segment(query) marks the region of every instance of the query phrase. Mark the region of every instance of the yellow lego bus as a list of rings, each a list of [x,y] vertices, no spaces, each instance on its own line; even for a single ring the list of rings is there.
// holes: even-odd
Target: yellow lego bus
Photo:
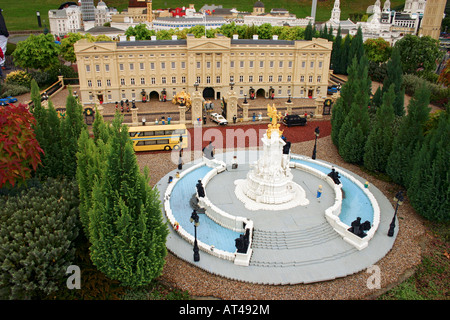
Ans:
[[[175,124],[171,125],[158,125],[129,127],[129,131],[130,137],[133,142],[134,150],[136,151],[145,151],[164,150],[168,151],[173,149],[178,150],[181,148],[186,148],[188,144],[187,140],[188,138],[186,126],[183,124]]]

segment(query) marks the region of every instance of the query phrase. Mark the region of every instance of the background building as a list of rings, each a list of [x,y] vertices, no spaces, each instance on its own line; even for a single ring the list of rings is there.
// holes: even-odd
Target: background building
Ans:
[[[111,21],[111,17],[118,13],[115,8],[108,8],[105,2],[99,0],[97,7],[90,8],[91,3],[84,4],[84,2],[80,2],[81,5],[69,5],[56,10],[49,10],[48,14],[49,18],[50,33],[58,36],[62,36],[70,32],[74,33],[77,32],[86,31],[95,27],[103,26],[106,23]],[[83,15],[83,10],[85,14],[90,20],[84,20]],[[85,8],[83,9],[83,5],[88,6],[88,10]]]
[[[194,84],[198,83],[203,96],[210,99],[220,99],[229,89],[230,83],[234,83],[234,88],[240,97],[249,96],[253,91],[256,96],[268,98],[274,93],[274,97],[313,98],[326,96],[329,76],[329,68],[332,43],[324,39],[290,41],[273,39],[269,40],[253,39],[232,39],[219,35],[215,38],[196,38],[191,34],[185,39],[136,41],[104,42],[91,43],[84,39],[77,42],[75,46],[80,82],[80,96],[83,104],[90,104],[98,100],[108,103],[128,99],[141,100],[140,92],[145,91],[150,99],[159,99],[164,91],[169,100],[176,94],[182,91],[192,92],[196,90]]]
[[[429,36],[437,40],[439,39],[441,24],[444,17],[444,13],[447,0],[427,0],[425,8],[422,22],[420,32],[419,30],[419,35],[424,36]]]

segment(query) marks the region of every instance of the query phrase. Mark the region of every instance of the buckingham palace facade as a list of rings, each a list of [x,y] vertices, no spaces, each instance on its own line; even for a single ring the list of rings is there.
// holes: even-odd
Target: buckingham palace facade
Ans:
[[[329,68],[332,45],[328,40],[318,38],[310,41],[300,40],[295,41],[272,39],[238,39],[235,35],[232,39],[218,34],[215,38],[196,38],[191,34],[185,39],[133,41],[103,42],[89,42],[85,39],[80,40],[74,45],[78,68],[80,84],[79,95],[83,104],[91,104],[95,102],[112,103],[127,99],[141,101],[144,94],[147,99],[161,99],[164,94],[168,100],[181,91],[190,92],[196,90],[201,91],[205,99],[219,99],[233,86],[239,97],[247,96],[284,98],[314,98],[326,96],[329,76]]]

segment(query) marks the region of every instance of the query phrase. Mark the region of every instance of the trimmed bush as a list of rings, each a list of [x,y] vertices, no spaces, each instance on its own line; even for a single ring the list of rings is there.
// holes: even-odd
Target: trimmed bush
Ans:
[[[78,207],[78,189],[75,181],[49,179],[39,187],[34,187],[23,191],[17,196],[6,196],[0,197],[0,206],[2,210],[0,218],[0,299],[41,299],[65,285],[67,267],[73,264],[75,251],[74,242],[79,232]]]
[[[5,79],[5,83],[18,85],[23,86],[30,88],[32,76],[24,71],[13,71],[7,75]]]
[[[431,93],[430,99],[430,103],[442,108],[447,105],[450,101],[450,88],[443,87],[443,86],[432,83],[424,79],[414,75],[410,74],[404,74],[403,78],[405,89],[405,93],[411,96],[413,96],[418,89],[424,84],[427,86]]]

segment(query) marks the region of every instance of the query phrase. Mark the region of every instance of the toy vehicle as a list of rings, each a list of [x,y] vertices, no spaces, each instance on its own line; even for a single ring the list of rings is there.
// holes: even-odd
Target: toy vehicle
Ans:
[[[228,123],[228,121],[221,115],[217,113],[212,113],[210,116],[211,121],[218,123],[220,125],[227,125]]]
[[[288,115],[284,117],[282,121],[287,127],[296,126],[296,125],[300,126],[304,126],[307,124],[307,120],[306,117],[301,117],[298,115]]]
[[[5,105],[9,104],[10,103],[14,103],[18,101],[17,98],[9,96],[8,97],[1,99],[0,100],[0,105],[4,106]]]
[[[327,93],[329,95],[331,95],[337,92],[338,90],[337,86],[335,85],[331,85],[333,86],[328,86]]]

